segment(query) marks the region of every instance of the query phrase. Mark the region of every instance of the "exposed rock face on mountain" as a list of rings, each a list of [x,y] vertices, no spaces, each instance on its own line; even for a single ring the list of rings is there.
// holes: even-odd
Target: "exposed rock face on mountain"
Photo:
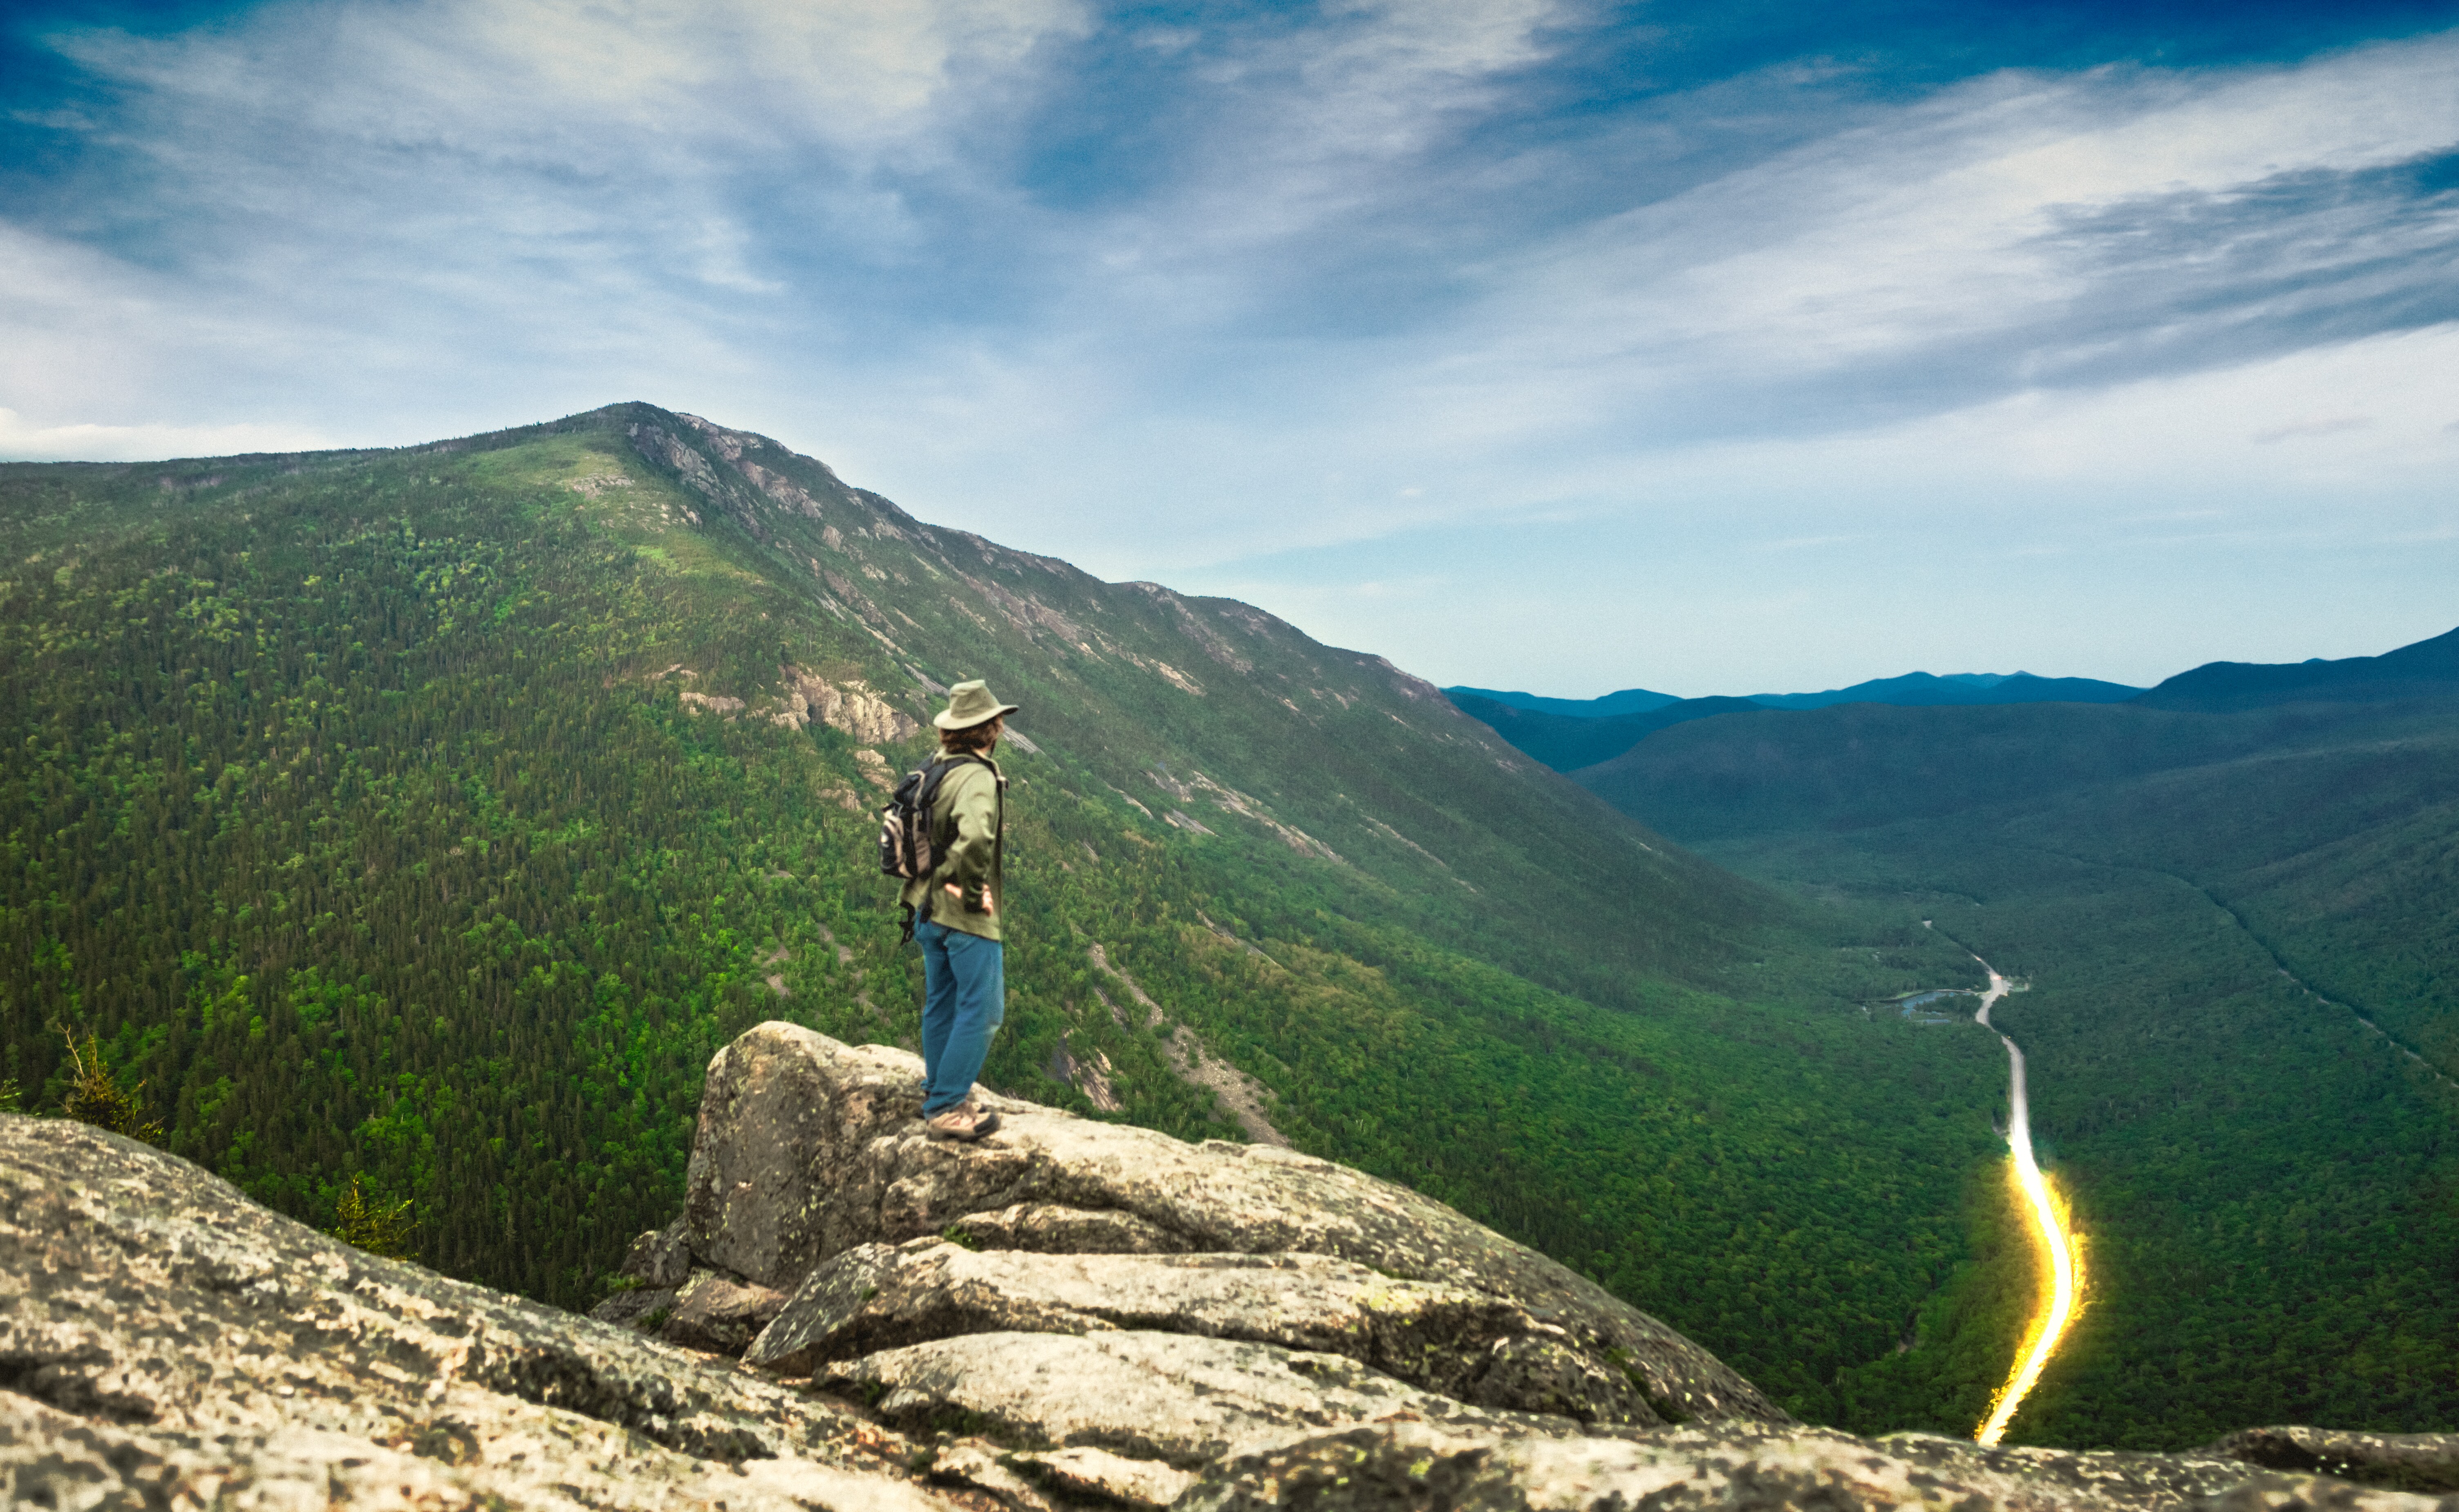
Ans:
[[[586,1319],[354,1250],[263,1208],[187,1162],[77,1124],[0,1115],[0,1499],[12,1508],[571,1507],[938,1512],[1171,1506],[1188,1512],[1273,1507],[1597,1512],[1636,1507],[2332,1508],[2423,1512],[2459,1482],[2459,1439],[2260,1429],[2187,1457],[1992,1450],[1915,1435],[1872,1441],[1793,1424],[1705,1351],[1548,1262],[1410,1192],[1279,1148],[1180,1143],[1000,1099],[1006,1129],[979,1147],[950,1147],[920,1137],[913,1057],[770,1023],[742,1038],[712,1064],[684,1219],[635,1246],[625,1267],[641,1284]]]

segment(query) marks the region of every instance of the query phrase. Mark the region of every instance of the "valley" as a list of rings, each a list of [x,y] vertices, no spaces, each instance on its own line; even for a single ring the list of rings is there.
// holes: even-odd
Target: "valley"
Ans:
[[[2080,1242],[2065,1217],[2065,1207],[2049,1189],[2036,1157],[2031,1137],[2027,1060],[2012,1038],[2000,1035],[2008,1056],[2008,1140],[2014,1182],[2022,1196],[2049,1275],[2040,1309],[2028,1326],[2007,1381],[1992,1404],[1990,1415],[1974,1434],[1984,1447],[1997,1445],[2053,1355],[2081,1299]],[[1990,1010],[2009,990],[2007,979],[1983,963],[1990,981],[1974,1014],[1974,1021],[1987,1029]]]
[[[28,1110],[58,1109],[71,1082],[69,1040],[95,1045],[178,1152],[284,1213],[326,1226],[355,1178],[374,1200],[410,1204],[412,1255],[444,1272],[572,1307],[597,1301],[630,1240],[675,1210],[707,1059],[743,1029],[777,1018],[855,1043],[914,1038],[918,981],[872,855],[872,813],[948,682],[976,675],[1022,707],[1012,749],[1010,1005],[985,1082],[1076,1113],[1199,1139],[1280,1138],[1409,1186],[1532,1245],[1700,1340],[1800,1418],[1845,1421],[1852,1386],[1975,1261],[1972,1202],[1999,1167],[1995,1047],[1858,1012],[1860,1001],[1979,975],[1900,903],[1806,903],[1703,859],[1541,767],[1378,657],[1327,647],[1247,605],[1124,583],[921,521],[765,438],[644,405],[419,448],[120,466],[0,466],[0,1073]],[[1897,1425],[1968,1434],[1994,1380],[1974,1399],[1907,1396]]]
[[[766,438],[641,404],[423,447],[151,465],[0,465],[0,1102],[53,1112],[95,1056],[165,1144],[292,1217],[329,1226],[347,1191],[408,1208],[411,1254],[446,1273],[576,1308],[601,1296],[627,1244],[676,1208],[708,1057],[751,1025],[780,1018],[852,1043],[913,1041],[919,984],[871,854],[872,814],[951,682],[977,675],[1022,707],[1011,745],[1009,1012],[983,1080],[1002,1092],[1190,1139],[1280,1142],[1404,1184],[1550,1255],[1707,1346],[1795,1416],[1857,1431],[1971,1434],[2005,1383],[2049,1264],[2005,1177],[2003,1047],[1975,1026],[1864,1008],[1918,990],[2034,983],[1989,1007],[2028,1068],[2027,1131],[2091,1249],[2092,1294],[2007,1427],[2008,1443],[2173,1448],[2266,1420],[2396,1429],[2452,1418],[2453,1104],[2454,733],[2446,708],[2394,677],[2387,702],[2251,704],[2234,675],[2214,708],[2119,704],[1764,708],[1684,720],[1568,781],[1382,658],[1323,645],[1249,605],[1122,582],[923,521]]]
[[[2034,1144],[2091,1247],[2091,1300],[2007,1433],[2008,1442],[2175,1446],[2254,1420],[2362,1422],[2383,1430],[2431,1428],[2459,1413],[2443,1361],[2459,1343],[2445,1257],[2459,1246],[2459,708],[2415,669],[2448,639],[2394,663],[2398,680],[2359,667],[2336,675],[2389,696],[2318,700],[2301,668],[2277,703],[2246,696],[2252,671],[2229,672],[2225,704],[1944,709],[1865,705],[1694,722],[1660,732],[1578,779],[1711,857],[1805,896],[1908,902],[2003,973],[2033,983],[1991,1011],[2027,1058]],[[2011,1336],[2038,1267],[2007,1261],[2021,1285],[1977,1268],[1923,1324],[1904,1357],[1848,1378],[1857,1410],[1902,1415],[1904,1396],[1971,1377],[1964,1351]],[[2017,1238],[1976,1224],[1974,1253]]]

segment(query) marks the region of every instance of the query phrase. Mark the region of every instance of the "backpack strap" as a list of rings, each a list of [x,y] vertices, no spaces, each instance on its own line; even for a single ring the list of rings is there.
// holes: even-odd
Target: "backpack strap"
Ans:
[[[915,804],[931,829],[935,849],[939,849],[938,820],[935,810],[938,794],[949,773],[957,767],[968,764],[992,766],[991,763],[973,753],[936,756],[923,769],[925,779]],[[1003,825],[1004,783],[1002,779],[999,793],[1001,829]]]

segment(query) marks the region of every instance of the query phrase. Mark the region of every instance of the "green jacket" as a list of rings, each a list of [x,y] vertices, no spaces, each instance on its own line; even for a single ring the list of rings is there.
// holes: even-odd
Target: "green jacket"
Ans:
[[[987,757],[960,763],[946,773],[933,804],[933,832],[940,850],[940,860],[929,877],[905,882],[900,900],[922,915],[927,900],[929,919],[946,927],[995,941],[1002,939],[1000,925],[1005,907],[1002,863],[1004,777]],[[951,882],[962,890],[962,902],[943,890]],[[985,894],[999,908],[997,914],[984,907]]]

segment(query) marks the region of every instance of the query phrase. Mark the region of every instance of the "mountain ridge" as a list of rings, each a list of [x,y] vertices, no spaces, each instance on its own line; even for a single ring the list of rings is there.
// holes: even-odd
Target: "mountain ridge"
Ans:
[[[2138,701],[2148,706],[2217,712],[2301,701],[2375,703],[2459,694],[2459,627],[2376,656],[2329,660],[2318,658],[2296,663],[2209,662],[2172,677],[2144,693]]]
[[[1984,706],[2047,703],[2118,704],[2206,713],[2248,710],[2294,703],[2382,703],[2459,694],[2459,628],[2377,656],[2287,663],[2212,662],[2179,673],[2148,689],[2083,678],[2040,678],[2028,673],[1934,675],[1919,672],[1820,692],[1682,699],[1634,690],[1589,702],[1460,687],[1442,689],[1458,706],[1542,763],[1566,774],[1611,761],[1657,731],[1692,720],[1750,711],[1745,705],[1802,711],[1863,703],[1900,707]],[[1634,694],[1650,701],[1634,706],[1607,706]]]
[[[1647,714],[1681,704],[1715,702],[1747,702],[1778,708],[1813,708],[1856,702],[1884,703],[1907,706],[2046,702],[2109,703],[2131,700],[2148,690],[2090,678],[2045,678],[2022,671],[2011,674],[1934,674],[1916,672],[1818,692],[1703,696],[1693,699],[1632,688],[1587,701],[1458,685],[1440,689],[1448,696],[1473,698],[1514,709],[1567,718],[1603,719]]]
[[[1246,1139],[1232,1087],[1295,1145],[1402,1182],[1554,1255],[1706,1340],[1798,1414],[1839,1416],[1838,1380],[1892,1352],[1909,1314],[1971,1265],[1964,1194],[1989,1160],[1994,1067],[1984,1047],[1861,1016],[1857,1001],[1971,973],[1902,911],[1808,906],[1708,864],[1537,766],[1381,657],[1323,646],[1251,606],[1098,580],[1058,560],[926,523],[765,436],[632,403],[419,449],[118,467],[0,466],[0,829],[18,861],[0,880],[0,1070],[42,1106],[65,1093],[64,1026],[95,1042],[163,1116],[170,1146],[294,1217],[327,1222],[347,1180],[415,1204],[418,1254],[445,1270],[557,1301],[592,1301],[631,1235],[681,1193],[691,1109],[710,1053],[742,1027],[779,1015],[850,1042],[912,1039],[917,982],[868,850],[868,813],[895,771],[918,758],[938,687],[976,675],[1023,708],[1012,752],[1010,1008],[984,1081],[1040,1101],[1189,1138]],[[1986,1383],[1954,1385],[1931,1425],[1949,1429]],[[1613,899],[1601,924],[1575,929],[1565,899]]]
[[[1656,731],[1693,720],[1724,714],[1747,715],[1765,707],[1748,699],[1717,698],[1674,701],[1645,711],[1592,717],[1576,717],[1505,704],[1455,690],[1449,694],[1455,706],[1491,728],[1517,748],[1552,769],[1566,774],[1612,759]]]
[[[1889,704],[1905,706],[1975,705],[2043,702],[2093,703],[2122,702],[2139,695],[2143,689],[2105,681],[2079,677],[2046,678],[2021,671],[2011,674],[1956,674],[1940,677],[1922,671],[1817,693],[1754,694],[1750,699],[1772,707],[1812,708],[1861,702]]]

